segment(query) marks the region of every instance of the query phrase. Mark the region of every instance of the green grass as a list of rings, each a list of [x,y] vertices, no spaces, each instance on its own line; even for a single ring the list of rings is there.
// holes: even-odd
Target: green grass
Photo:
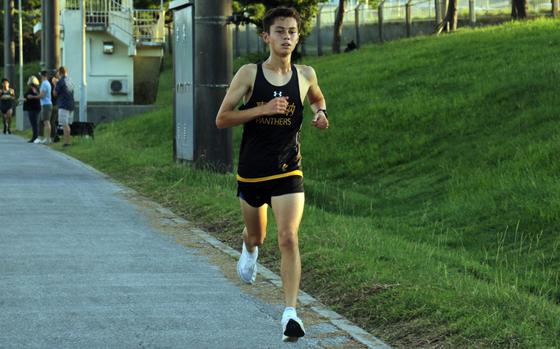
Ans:
[[[539,20],[482,29],[461,31],[452,35],[418,38],[365,47],[353,53],[305,60],[316,69],[328,106],[332,126],[327,133],[314,130],[305,121],[302,138],[307,205],[300,233],[303,267],[302,287],[396,347],[497,348],[560,348],[560,256],[560,184],[560,124],[557,120],[560,67],[557,61],[560,21]],[[117,123],[98,125],[95,141],[79,140],[68,152],[189,218],[238,249],[242,224],[235,189],[235,176],[199,171],[172,162],[171,71],[167,70],[161,77],[158,110]],[[262,261],[277,271],[279,258],[273,221],[262,254]],[[234,139],[237,148],[241,131],[237,127]]]

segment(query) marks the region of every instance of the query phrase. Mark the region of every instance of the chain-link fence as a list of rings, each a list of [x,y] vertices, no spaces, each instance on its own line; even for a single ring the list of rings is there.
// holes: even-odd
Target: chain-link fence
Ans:
[[[436,27],[445,16],[446,0],[384,0],[376,7],[363,4],[345,10],[342,34],[342,49],[356,47],[366,43],[379,42],[420,35],[428,35],[434,33]],[[480,26],[499,23],[510,20],[512,5],[511,0],[458,0],[458,26]],[[337,7],[333,5],[320,5],[318,12],[312,24],[311,33],[301,42],[300,49],[303,55],[321,55],[331,51],[333,39],[334,25]],[[264,44],[258,35],[256,27],[252,25],[241,25],[234,28],[233,32],[234,54],[238,56],[254,52],[261,52],[265,50]],[[528,0],[528,17],[555,16],[552,12],[557,12],[559,0]]]

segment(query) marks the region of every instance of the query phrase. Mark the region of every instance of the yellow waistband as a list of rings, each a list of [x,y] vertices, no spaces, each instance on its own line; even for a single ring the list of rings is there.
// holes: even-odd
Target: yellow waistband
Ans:
[[[283,178],[291,176],[299,176],[303,177],[303,172],[300,170],[295,170],[290,172],[274,175],[264,177],[256,178],[244,178],[238,175],[237,176],[237,180],[241,182],[249,183],[253,183],[266,181]]]

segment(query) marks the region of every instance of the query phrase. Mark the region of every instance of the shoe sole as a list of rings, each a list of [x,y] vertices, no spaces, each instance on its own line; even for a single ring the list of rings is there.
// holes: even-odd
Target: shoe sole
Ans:
[[[297,321],[290,319],[287,324],[283,336],[283,342],[296,342],[302,337],[306,334],[305,333],[303,329]]]

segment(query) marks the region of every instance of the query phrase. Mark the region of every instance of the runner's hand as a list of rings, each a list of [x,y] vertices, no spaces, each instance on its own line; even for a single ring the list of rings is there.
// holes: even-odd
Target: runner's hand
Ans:
[[[327,129],[329,126],[329,122],[325,115],[322,111],[318,111],[320,112],[315,113],[314,117],[312,121],[312,125],[317,128],[322,129]]]
[[[263,106],[265,116],[266,115],[270,115],[285,114],[289,103],[288,102],[288,97],[277,97],[271,100]]]

